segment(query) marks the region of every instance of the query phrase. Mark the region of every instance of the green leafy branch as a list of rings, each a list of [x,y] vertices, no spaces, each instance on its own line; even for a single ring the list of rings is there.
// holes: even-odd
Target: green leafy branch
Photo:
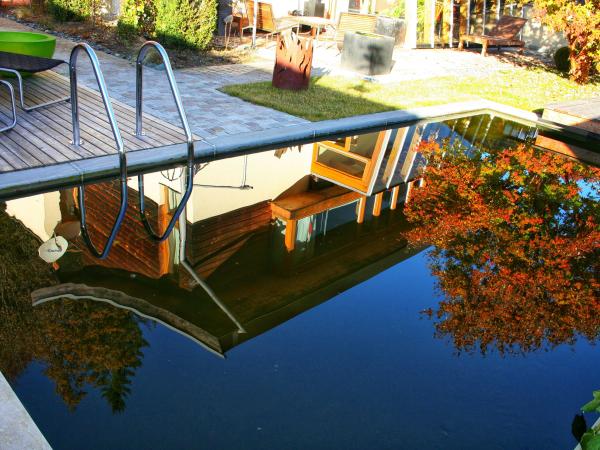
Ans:
[[[589,429],[583,435],[581,439],[580,444],[583,450],[600,450],[600,427],[596,426]],[[593,399],[589,402],[582,406],[581,410],[585,413],[589,413],[593,412],[600,413],[600,390],[593,391]]]

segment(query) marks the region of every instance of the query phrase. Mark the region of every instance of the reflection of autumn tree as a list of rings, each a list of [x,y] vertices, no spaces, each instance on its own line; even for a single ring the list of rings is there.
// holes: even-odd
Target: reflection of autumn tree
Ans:
[[[33,311],[44,318],[39,328],[45,339],[44,345],[39,348],[36,357],[46,362],[46,374],[55,381],[57,391],[69,407],[74,408],[85,395],[85,385],[98,387],[115,412],[124,410],[125,401],[135,368],[141,366],[142,355],[141,348],[147,345],[142,335],[138,322],[130,312],[92,301],[65,300],[40,306]]]
[[[445,297],[436,311],[427,311],[435,316],[437,335],[451,337],[459,350],[485,352],[494,346],[501,352],[523,352],[575,341],[578,334],[595,341],[600,332],[600,171],[550,153],[523,146],[492,153],[468,152],[427,143],[422,149],[430,161],[425,174],[425,187],[416,190],[406,209],[407,218],[417,226],[408,237],[414,241],[433,244],[430,255],[432,270]]]
[[[10,379],[15,378],[27,365],[33,357],[33,348],[41,337],[38,333],[28,331],[36,328],[35,321],[31,314],[31,300],[29,294],[30,290],[58,283],[50,267],[37,257],[37,250],[40,243],[36,236],[19,222],[12,218],[5,212],[6,204],[0,202],[0,370]]]
[[[108,305],[90,301],[62,300],[32,308],[31,292],[36,289],[56,285],[59,281],[51,267],[40,260],[36,253],[40,242],[24,225],[7,215],[0,203],[0,370],[10,379],[16,379],[33,359],[45,363],[47,376],[55,382],[57,391],[70,408],[74,408],[85,395],[86,387],[98,388],[115,412],[123,410],[134,370],[141,365],[141,348],[147,345],[143,338],[138,321],[132,313]]]

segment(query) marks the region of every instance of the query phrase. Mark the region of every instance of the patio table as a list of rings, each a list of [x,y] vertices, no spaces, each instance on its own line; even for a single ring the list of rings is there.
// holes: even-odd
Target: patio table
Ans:
[[[332,20],[321,17],[315,16],[286,16],[281,19],[289,20],[293,20],[297,22],[299,26],[304,25],[309,26],[317,30],[315,39],[318,40],[321,29],[325,29],[329,27],[335,30],[335,24]]]

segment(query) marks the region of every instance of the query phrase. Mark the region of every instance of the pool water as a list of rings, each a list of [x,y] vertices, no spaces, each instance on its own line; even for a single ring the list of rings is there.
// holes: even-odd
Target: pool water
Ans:
[[[599,361],[595,344],[600,332],[600,197],[600,170],[585,162],[568,159],[535,145],[539,130],[495,117],[479,116],[425,124],[197,165],[194,192],[185,209],[186,226],[179,225],[165,243],[152,242],[137,218],[136,183],[130,182],[130,208],[107,260],[95,259],[80,236],[76,188],[6,202],[0,214],[0,342],[0,369],[52,446],[57,449],[156,448],[310,448],[553,449],[574,448],[577,443],[570,430],[573,417],[598,387]],[[166,225],[181,198],[183,169],[145,175],[147,203],[157,226]],[[119,203],[119,184],[110,181],[86,188],[89,235],[99,247],[106,239]],[[70,249],[53,265],[40,260],[37,247],[57,234],[68,240]],[[589,426],[597,418],[587,414]]]

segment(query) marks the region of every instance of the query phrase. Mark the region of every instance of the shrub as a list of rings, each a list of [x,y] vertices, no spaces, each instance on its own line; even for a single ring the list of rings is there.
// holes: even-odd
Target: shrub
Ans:
[[[395,4],[395,5],[381,12],[382,15],[395,18],[404,18],[405,16],[405,1],[403,0],[398,0]]]
[[[206,49],[211,43],[217,24],[217,0],[156,0],[156,14],[155,33],[158,39],[167,46]]]
[[[541,21],[555,30],[564,32],[566,38],[568,42],[570,53],[570,78],[574,81],[580,83],[586,83],[594,72],[594,68],[600,61],[600,0],[533,0],[536,12]],[[520,0],[524,3],[528,0]]]
[[[117,25],[117,32],[121,38],[130,38],[138,34],[146,36],[153,36],[155,27],[156,15],[156,8],[153,0],[125,0],[122,5],[121,12]]]
[[[570,68],[570,54],[569,47],[564,47],[557,49],[553,56],[556,68],[562,72],[569,72]]]
[[[121,16],[118,23],[118,32],[121,38],[130,38],[137,33],[145,36],[159,39],[165,46],[204,49],[210,45],[217,25],[217,0],[125,0],[122,6]]]
[[[98,0],[49,0],[47,4],[49,12],[55,20],[60,22],[71,21],[81,21],[93,17],[97,17],[100,12],[101,2]]]

